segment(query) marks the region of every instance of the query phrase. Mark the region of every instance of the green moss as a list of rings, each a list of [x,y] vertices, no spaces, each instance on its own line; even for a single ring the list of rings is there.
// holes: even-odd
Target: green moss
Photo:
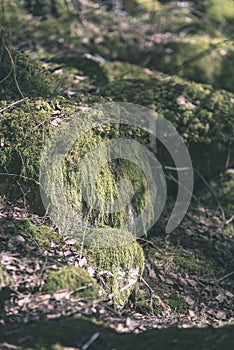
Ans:
[[[55,94],[57,90],[58,86],[58,80],[49,72],[41,65],[34,61],[24,54],[19,51],[8,49],[0,42],[0,63],[1,67],[0,76],[0,98],[5,98],[6,96],[9,98],[15,98],[29,96],[33,97],[36,96],[40,96],[44,97]]]
[[[40,247],[46,249],[50,249],[51,245],[51,241],[57,244],[61,244],[62,243],[62,239],[61,235],[54,231],[49,227],[45,225],[36,226],[32,224],[29,220],[23,220],[19,221],[16,221],[16,228],[19,233],[29,239],[32,239],[36,241]]]
[[[168,303],[172,310],[173,310],[179,313],[185,313],[187,311],[188,307],[187,303],[186,302],[183,297],[178,296],[175,294],[169,298]]]
[[[161,239],[155,236],[156,233],[152,234],[149,238],[152,243],[160,250],[157,258],[162,266],[167,264],[168,261],[171,261],[171,265],[174,271],[175,271],[186,277],[186,275],[195,276],[200,278],[207,277],[212,278],[215,276],[219,276],[226,271],[223,265],[222,267],[218,261],[222,259],[222,252],[216,249],[214,243],[208,242],[204,239],[199,239],[199,237],[195,237],[194,241],[185,234],[180,234],[180,246],[178,246],[177,236],[173,242],[173,238],[171,238],[172,244],[168,244]],[[155,248],[152,247],[148,250],[147,255],[152,264],[155,264]],[[176,244],[176,248],[172,245]]]
[[[203,256],[200,257],[195,254],[192,254],[186,253],[182,251],[177,251],[179,252],[175,252],[175,254],[173,257],[173,264],[176,270],[182,274],[182,275],[186,276],[186,274],[190,274],[192,276],[196,275],[200,277],[205,277],[209,276],[210,277],[214,276],[217,271],[215,271],[212,262],[208,261],[210,260]]]
[[[52,272],[46,277],[45,282],[44,290],[49,293],[53,293],[59,290],[64,289],[68,289],[68,291],[75,291],[74,296],[82,298],[86,298],[97,299],[98,295],[99,287],[94,279],[89,275],[87,271],[78,267],[73,266],[69,266],[58,271]]]
[[[234,4],[232,0],[225,0],[221,2],[218,0],[208,0],[210,1],[206,1],[206,11],[209,16],[213,19],[220,23],[226,23],[228,22],[233,23]]]
[[[142,248],[136,241],[132,234],[125,230],[106,228],[101,228],[97,229],[91,229],[86,232],[84,253],[88,258],[88,263],[90,264],[111,272],[113,276],[107,281],[107,285],[114,297],[113,297],[115,304],[123,306],[127,301],[136,284],[137,280],[141,278],[144,268],[144,254]]]

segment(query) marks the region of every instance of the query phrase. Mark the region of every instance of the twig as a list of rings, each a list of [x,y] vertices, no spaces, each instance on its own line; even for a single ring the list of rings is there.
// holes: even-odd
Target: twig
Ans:
[[[163,251],[163,250],[156,246],[152,241],[142,238],[137,238],[138,241],[141,241],[146,243],[150,245],[157,250],[162,253]]]
[[[201,179],[207,187],[211,193],[218,206],[219,211],[220,210],[224,223],[225,221],[225,213],[215,193],[212,188],[203,176],[198,170],[194,169],[194,172],[198,173],[197,174]]]
[[[101,333],[99,332],[95,332],[87,342],[84,342],[86,343],[82,345],[81,350],[84,350],[88,349],[91,344],[99,337]]]
[[[16,66],[13,58],[9,49],[5,43],[4,41],[3,44],[9,56],[13,69],[14,78],[17,89],[23,99],[25,98],[23,94],[21,89],[17,80],[16,71]]]
[[[9,109],[14,106],[23,102],[23,100],[24,102],[26,98],[23,98],[19,100],[14,102],[7,106],[1,109],[0,108],[0,113],[1,113],[6,110]]]
[[[232,215],[230,219],[226,220],[225,223],[227,225],[231,223],[234,219],[234,215]]]
[[[187,192],[191,195],[191,197],[197,201],[198,201],[198,199],[192,192],[188,190],[186,186],[185,186],[172,175],[170,174],[165,176],[167,177],[166,178],[173,181],[174,182],[178,185],[184,188],[186,191]]]
[[[149,290],[151,294],[151,299],[156,298],[161,306],[166,309],[169,310],[170,310],[170,308],[167,304],[163,302],[161,298],[157,295],[156,295],[154,291],[149,285],[146,280],[142,277],[141,279],[146,286]]]
[[[42,187],[39,181],[36,180],[32,178],[22,175],[10,173],[0,173],[0,176],[4,176],[17,177],[22,178],[20,179],[32,181],[41,187]]]
[[[186,60],[181,64],[179,65],[177,65],[176,70],[177,73],[181,71],[181,70],[185,68],[193,62],[209,54],[214,50],[218,48],[221,45],[229,42],[233,39],[231,37],[230,39],[226,39],[215,44],[210,44],[208,48],[204,50],[199,52],[199,53],[194,56],[193,57]]]
[[[225,275],[217,280],[217,282],[220,282],[234,274],[234,271],[230,272],[230,273]]]

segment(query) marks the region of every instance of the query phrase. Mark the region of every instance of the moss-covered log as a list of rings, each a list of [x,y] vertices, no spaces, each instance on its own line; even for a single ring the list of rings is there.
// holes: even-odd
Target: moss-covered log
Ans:
[[[182,137],[188,147],[194,168],[198,172],[206,178],[212,177],[218,172],[226,168],[234,165],[234,150],[233,146],[234,136],[234,127],[233,123],[234,113],[234,94],[221,90],[214,90],[211,86],[193,83],[174,77],[158,74],[158,78],[154,79],[142,80],[133,79],[113,82],[102,89],[101,93],[105,96],[111,96],[114,101],[129,102],[149,107],[156,111],[162,116],[172,123]],[[159,156],[164,165],[169,165],[164,162],[170,162],[164,151],[160,151],[160,147],[158,147]]]

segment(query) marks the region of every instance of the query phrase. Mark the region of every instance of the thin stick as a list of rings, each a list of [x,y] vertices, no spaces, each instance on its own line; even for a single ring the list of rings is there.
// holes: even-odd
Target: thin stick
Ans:
[[[81,350],[87,350],[92,343],[99,337],[101,333],[99,332],[95,332],[87,342],[83,345],[82,344]]]
[[[1,109],[0,108],[0,113],[4,112],[5,110],[9,109],[14,106],[23,102],[23,100],[24,102],[26,98],[23,98],[19,100],[14,102],[7,106]]]
[[[220,278],[219,278],[217,282],[220,282],[234,274],[234,271],[230,272],[232,273],[227,274]]]
[[[4,42],[4,46],[9,56],[13,69],[15,83],[18,90],[18,91],[23,99],[25,98],[18,83],[16,73],[16,66],[13,58],[9,49]]]
[[[225,218],[225,213],[215,193],[212,188],[206,180],[198,170],[194,169],[194,172],[198,173],[197,174],[201,179],[207,187],[211,193],[213,197],[217,204],[222,216],[224,223],[226,219]]]

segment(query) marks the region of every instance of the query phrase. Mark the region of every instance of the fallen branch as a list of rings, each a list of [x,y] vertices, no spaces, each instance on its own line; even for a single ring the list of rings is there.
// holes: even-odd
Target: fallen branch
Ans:
[[[23,100],[24,102],[26,98],[23,98],[19,100],[12,103],[5,107],[1,109],[0,108],[0,113],[4,112],[5,110],[10,109],[10,108],[23,102]]]

